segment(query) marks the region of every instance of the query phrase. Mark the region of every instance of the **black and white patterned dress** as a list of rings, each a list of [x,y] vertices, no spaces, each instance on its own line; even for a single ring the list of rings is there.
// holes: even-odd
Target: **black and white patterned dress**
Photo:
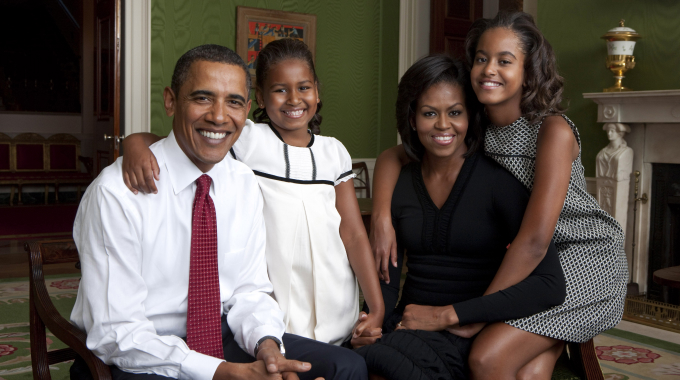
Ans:
[[[575,342],[585,342],[601,332],[615,326],[622,318],[628,278],[628,267],[624,248],[624,232],[614,218],[600,208],[596,200],[587,191],[580,150],[581,142],[577,129],[571,120],[563,116],[572,129],[579,145],[579,156],[572,164],[571,177],[564,205],[558,220],[553,237],[567,281],[567,295],[564,304],[526,318],[505,321],[510,325],[527,331],[561,340]],[[509,125],[501,127],[488,126],[485,138],[485,153],[506,168],[531,191],[533,186],[538,135],[542,121],[532,125],[523,117]]]

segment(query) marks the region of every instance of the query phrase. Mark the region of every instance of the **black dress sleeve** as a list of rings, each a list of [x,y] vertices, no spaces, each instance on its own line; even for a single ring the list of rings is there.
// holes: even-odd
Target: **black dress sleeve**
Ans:
[[[515,285],[492,294],[453,304],[461,325],[480,322],[494,322],[525,317],[538,313],[563,303],[566,296],[566,281],[554,242],[551,242],[544,258],[527,278]],[[494,208],[498,222],[510,233],[512,238],[516,236],[522,221],[530,193],[516,178],[500,167],[494,182]]]

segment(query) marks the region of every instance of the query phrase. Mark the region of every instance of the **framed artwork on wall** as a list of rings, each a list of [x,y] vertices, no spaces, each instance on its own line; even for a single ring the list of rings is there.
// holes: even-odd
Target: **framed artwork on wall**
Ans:
[[[256,81],[255,72],[258,53],[269,43],[280,38],[293,38],[306,42],[315,60],[316,15],[256,8],[239,6],[237,12],[236,52],[243,58],[249,68],[254,86]]]

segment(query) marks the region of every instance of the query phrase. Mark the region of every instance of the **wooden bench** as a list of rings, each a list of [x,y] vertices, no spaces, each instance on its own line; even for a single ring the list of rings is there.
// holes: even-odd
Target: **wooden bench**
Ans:
[[[76,185],[79,198],[82,186],[89,184],[93,178],[92,159],[80,156],[80,140],[68,134],[57,134],[46,139],[38,134],[32,133],[25,133],[12,138],[0,133],[0,185],[11,185],[10,196],[10,205],[13,205],[15,187],[18,191],[18,204],[22,205],[22,189],[24,185],[45,185],[45,204],[48,204],[49,185],[55,186],[55,201],[59,203],[59,185]],[[84,173],[79,170],[82,162],[85,166],[88,172]]]

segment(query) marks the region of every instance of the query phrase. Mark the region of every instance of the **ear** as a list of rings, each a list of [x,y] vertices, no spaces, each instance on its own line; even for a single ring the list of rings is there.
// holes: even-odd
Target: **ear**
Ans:
[[[259,108],[264,108],[264,103],[262,94],[260,90],[261,89],[256,89],[255,94],[256,100]]]
[[[415,115],[413,115],[409,117],[409,123],[410,127],[413,131],[417,131],[416,130],[415,124],[416,126],[415,119]]]
[[[163,94],[164,103],[164,107],[166,111],[166,115],[170,117],[174,116],[176,104],[176,96],[170,87],[165,87]]]
[[[315,81],[315,88],[317,95],[317,105],[320,101],[319,92],[318,81]]]
[[[250,112],[250,111],[252,104],[252,100],[248,99],[247,103],[246,104],[246,114],[247,116]]]

